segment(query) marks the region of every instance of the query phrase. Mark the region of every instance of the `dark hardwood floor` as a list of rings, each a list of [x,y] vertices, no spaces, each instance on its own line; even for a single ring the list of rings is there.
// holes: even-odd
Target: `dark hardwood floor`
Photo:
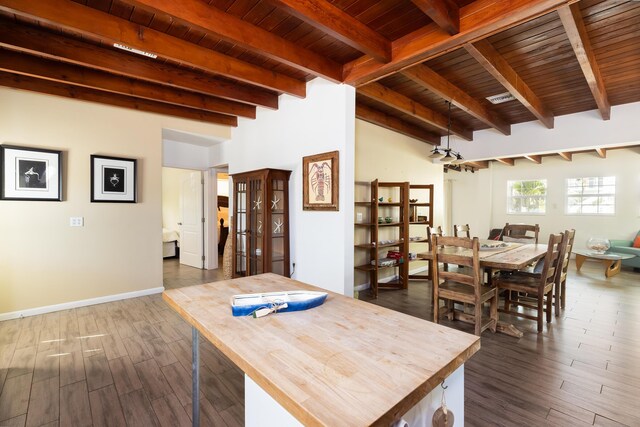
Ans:
[[[506,316],[500,312],[500,318],[514,324],[525,333],[522,339],[518,339],[485,331],[481,339],[481,350],[465,364],[465,426],[587,426],[640,426],[640,362],[640,273],[624,268],[619,275],[606,279],[602,264],[594,262],[585,263],[580,272],[576,272],[572,260],[567,285],[567,309],[538,335],[534,321]],[[373,303],[432,321],[430,284],[426,282],[411,282],[408,291],[383,291]],[[459,322],[443,321],[443,324],[473,333],[472,326]],[[371,300],[364,292],[360,299]]]
[[[191,328],[156,295],[0,322],[0,426],[15,425],[94,425],[167,426],[190,425],[191,407]],[[640,386],[640,274],[625,269],[617,276],[605,280],[601,264],[586,262],[579,274],[573,269],[573,261],[568,283],[567,310],[539,335],[533,321],[509,319],[526,333],[520,340],[487,331],[482,335],[482,348],[465,366],[466,426],[485,426],[640,425],[638,407]],[[240,426],[244,424],[244,375],[209,343],[201,342],[202,373],[201,394],[203,426]],[[430,286],[425,282],[412,282],[408,291],[383,291],[374,303],[431,320]],[[213,273],[179,266],[177,262],[165,262],[165,287],[191,285],[215,280]],[[468,325],[449,321],[448,326],[471,331]]]

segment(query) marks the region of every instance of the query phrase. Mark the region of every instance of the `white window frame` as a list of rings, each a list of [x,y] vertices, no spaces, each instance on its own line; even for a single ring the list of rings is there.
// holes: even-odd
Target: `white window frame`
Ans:
[[[564,200],[565,204],[565,215],[572,216],[615,216],[617,209],[617,197],[618,181],[616,176],[587,176],[585,177],[573,177],[565,179],[565,186],[564,190],[565,194]],[[569,212],[569,197],[578,196],[575,194],[569,194],[569,181],[573,179],[594,179],[598,179],[597,190],[600,186],[604,186],[601,181],[605,178],[614,178],[614,193],[600,194],[598,190],[594,195],[588,195],[586,196],[614,197],[613,208],[613,213],[601,213],[597,212],[595,213]],[[580,196],[585,197],[584,191]]]
[[[547,200],[548,192],[548,186],[547,179],[529,179],[507,180],[507,193],[506,202],[507,200],[506,213],[509,215],[546,215]],[[544,196],[534,196],[544,198],[545,204],[544,211],[540,212],[511,212],[511,205],[512,207],[511,201],[513,198],[511,191],[513,184],[519,182],[527,182],[530,181],[539,181],[544,182],[545,188],[545,192]],[[515,196],[523,198],[532,196]]]

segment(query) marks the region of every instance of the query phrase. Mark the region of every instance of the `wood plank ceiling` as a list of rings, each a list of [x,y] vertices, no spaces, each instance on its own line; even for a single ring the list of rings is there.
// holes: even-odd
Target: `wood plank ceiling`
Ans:
[[[542,127],[553,128],[555,116],[596,109],[604,121],[610,118],[611,106],[640,101],[640,1],[627,0],[271,0],[0,0],[0,85],[236,127],[238,117],[255,118],[256,107],[277,109],[279,94],[305,97],[305,83],[318,76],[357,87],[356,117],[434,145],[448,132],[447,102],[452,102],[451,131],[456,138],[472,141],[474,131],[490,128],[509,136],[512,124],[537,120]],[[495,105],[485,98],[508,92],[516,99]],[[114,48],[114,43],[150,54],[154,58]],[[557,153],[567,159],[571,153]]]

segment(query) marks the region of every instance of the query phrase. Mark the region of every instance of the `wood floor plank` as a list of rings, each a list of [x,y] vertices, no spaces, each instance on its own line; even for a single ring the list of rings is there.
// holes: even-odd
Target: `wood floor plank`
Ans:
[[[137,390],[121,397],[121,404],[127,425],[134,426],[159,426],[157,418],[149,400],[143,390]]]
[[[184,408],[180,403],[175,395],[171,394],[152,401],[152,406],[161,426],[166,427],[188,427],[191,425],[191,421]]]
[[[51,378],[43,380],[39,382],[34,382],[32,386],[29,402],[28,409],[26,426],[29,427],[33,426],[37,427],[58,420],[60,412],[59,389],[59,378],[56,376]]]
[[[89,402],[87,385],[86,381],[80,381],[60,388],[60,426],[76,426],[83,427],[92,425],[91,411]]]
[[[176,357],[169,348],[166,344],[166,342],[160,338],[156,338],[156,339],[145,341],[146,346],[153,357],[160,366],[164,366],[172,364],[178,361]]]
[[[20,349],[28,347],[37,347],[39,337],[40,333],[40,329],[32,328],[23,328],[18,339],[16,346],[17,349]]]
[[[133,363],[139,363],[146,360],[152,359],[153,357],[140,337],[135,334],[123,339],[123,343],[127,351],[128,355]]]
[[[32,379],[32,373],[28,373],[22,375],[9,378],[6,379],[0,398],[0,421],[14,418],[27,413]]]
[[[27,373],[33,373],[36,355],[36,346],[31,347],[21,348],[15,350],[11,361],[7,375],[7,378],[11,378],[17,376],[21,376]]]
[[[11,418],[12,419],[2,421],[1,425],[4,427],[24,427],[26,423],[26,418],[27,416],[28,415],[24,414],[17,417]]]
[[[131,360],[127,355],[119,358],[108,361],[118,395],[123,395],[142,388],[142,384],[139,379],[138,374]]]
[[[84,359],[80,351],[75,351],[70,353],[61,353],[60,360],[60,387],[87,379],[86,378],[85,372]]]
[[[221,416],[227,425],[229,427],[244,427],[244,406],[239,404],[235,404],[220,412]]]
[[[213,404],[203,395],[201,395],[200,400],[200,407],[201,425],[212,426],[226,426],[226,423],[220,414],[215,408]],[[192,414],[192,403],[185,405],[185,409],[191,420]],[[242,419],[242,425],[244,425],[244,416]]]
[[[139,335],[143,340],[148,341],[159,337],[158,333],[151,325],[148,321],[144,320],[142,321],[138,321],[133,324],[134,328],[135,328]]]
[[[34,383],[51,378],[55,378],[59,377],[60,369],[60,357],[58,349],[49,349],[49,350],[37,353],[35,360],[33,381]]]
[[[66,331],[61,333],[60,338],[61,340],[59,349],[61,353],[67,353],[78,352],[82,355],[82,346],[80,336],[78,331]]]
[[[141,362],[134,365],[144,389],[150,400],[152,401],[172,393],[171,387],[168,384],[157,363],[154,359],[151,359],[146,361]]]
[[[551,408],[546,420],[555,425],[583,427],[592,425],[592,423],[588,423],[577,419]],[[594,416],[595,419],[595,413]]]
[[[186,370],[179,362],[166,366],[160,368],[170,386],[173,392],[183,406],[186,405],[191,404],[192,398],[192,385],[191,372]]]
[[[122,340],[119,335],[115,335],[109,331],[104,333],[106,334],[100,337],[105,354],[108,360],[115,359],[124,356],[128,356],[127,350]]]
[[[104,354],[98,354],[91,357],[85,357],[84,360],[86,380],[89,392],[114,383],[107,358]]]
[[[0,345],[0,394],[2,391],[3,385],[8,373],[10,365],[15,349],[15,343],[10,343],[8,344]]]
[[[50,327],[41,331],[38,342],[37,347],[37,352],[50,351],[58,352],[60,345],[60,335],[59,328]]]
[[[111,385],[89,393],[89,398],[93,423],[93,427],[122,426],[126,424],[121,405],[115,387]]]
[[[161,317],[160,316],[161,321],[155,323],[154,322],[152,326],[162,339],[166,343],[168,343],[179,340],[182,338],[181,334],[175,330],[175,328]]]

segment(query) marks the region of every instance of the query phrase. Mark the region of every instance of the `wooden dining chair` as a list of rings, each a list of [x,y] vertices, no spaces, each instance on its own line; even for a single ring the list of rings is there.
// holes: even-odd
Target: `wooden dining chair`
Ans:
[[[540,275],[519,274],[499,275],[492,280],[500,292],[505,289],[505,297],[504,308],[499,311],[537,321],[537,332],[543,332],[543,317],[546,313],[546,322],[550,323],[552,319],[553,293],[558,269],[562,268],[568,236],[567,233],[550,234],[547,251],[543,261]],[[511,305],[526,307],[536,310],[536,316],[525,313],[511,310]],[[527,298],[513,298],[512,292],[525,294]],[[528,303],[529,298],[535,298],[536,305]]]
[[[470,228],[468,224],[463,224],[465,225],[454,225],[454,236],[457,237],[462,237],[471,238],[470,232]]]
[[[435,235],[432,248],[434,271],[434,297],[433,302],[434,320],[437,324],[441,317],[446,315],[451,319],[457,317],[462,320],[472,320],[475,326],[475,334],[479,336],[487,327],[495,333],[498,320],[498,297],[496,287],[490,287],[483,284],[479,258],[479,238],[467,238],[439,236]],[[473,306],[474,314],[471,316],[462,311],[455,311],[455,302]],[[438,267],[439,263],[446,264],[457,264],[465,267],[451,272]],[[483,304],[487,302],[490,304],[489,320],[484,323],[482,319]],[[440,313],[440,299],[447,301],[446,309]],[[460,254],[461,250],[467,254]]]
[[[503,241],[517,241],[523,243],[533,243],[537,244],[539,235],[539,224],[532,225],[524,224],[512,224],[506,223],[506,224],[503,230]],[[533,233],[533,236],[526,234],[528,233]]]
[[[432,253],[433,244],[432,240],[434,236],[444,236],[443,230],[441,226],[437,226],[433,227],[428,225],[426,228],[428,247],[428,251]],[[433,259],[428,265],[428,273],[427,277],[432,280],[433,278]],[[449,270],[448,269],[448,265],[445,265],[445,269]]]

